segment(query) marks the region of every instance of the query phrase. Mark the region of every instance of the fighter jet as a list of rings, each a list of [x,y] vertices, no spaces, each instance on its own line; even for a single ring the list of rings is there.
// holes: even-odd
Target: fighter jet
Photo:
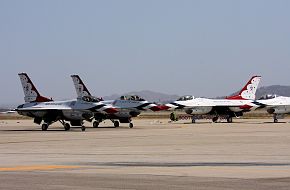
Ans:
[[[93,123],[93,128],[97,128],[102,121],[108,119],[112,121],[115,127],[119,127],[120,123],[129,123],[129,127],[131,128],[133,127],[132,118],[140,115],[142,111],[159,111],[163,109],[163,107],[154,103],[151,103],[142,98],[137,95],[125,95],[116,100],[109,100],[105,101],[98,97],[104,105],[108,105],[114,109],[114,112],[103,112],[100,106],[97,111],[96,109],[92,111],[94,116],[95,121]],[[71,75],[77,94],[78,98],[83,100],[90,99],[94,99],[97,97],[92,96],[88,89],[78,75]]]
[[[277,123],[279,117],[283,117],[285,113],[286,114],[289,114],[290,112],[290,97],[281,96],[273,95],[266,95],[255,101],[256,104],[260,106],[260,108],[262,108],[266,109],[269,114],[273,114],[273,117],[274,123]]]
[[[199,115],[208,115],[212,116],[212,121],[216,123],[220,116],[226,116],[227,122],[231,123],[233,119],[231,118],[242,116],[244,112],[248,112],[255,109],[260,106],[254,103],[256,91],[261,78],[260,76],[253,76],[243,88],[238,95],[228,97],[224,99],[195,98],[194,96],[184,96],[173,102],[165,105],[167,108],[167,110],[183,109],[186,113],[194,116]],[[195,123],[195,117],[192,117],[192,123]]]
[[[87,101],[76,99],[72,100],[60,101],[54,101],[50,98],[45,97],[40,95],[40,94],[26,73],[19,73],[20,80],[22,85],[25,97],[24,96],[25,103],[18,106],[15,110],[18,114],[34,118],[34,123],[39,124],[39,126],[42,122],[42,130],[46,131],[51,124],[58,121],[63,125],[65,130],[70,130],[70,125],[75,126],[81,126],[82,131],[85,131],[84,120],[91,121],[93,117],[92,111],[100,110],[100,111],[108,113],[112,113],[117,111],[109,105],[104,104],[98,99],[94,99],[92,98]],[[66,122],[68,120],[70,124]]]

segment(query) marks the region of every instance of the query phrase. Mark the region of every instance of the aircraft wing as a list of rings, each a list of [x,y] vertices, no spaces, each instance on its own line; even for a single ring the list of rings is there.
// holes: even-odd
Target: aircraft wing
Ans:
[[[14,110],[9,110],[11,111],[0,112],[0,114],[9,114],[16,113],[16,111]]]
[[[54,110],[73,110],[70,108],[20,108],[22,109],[17,109],[17,111],[39,111]]]
[[[54,106],[34,106],[21,108],[17,108],[16,111],[37,111],[52,110],[72,110],[72,108],[68,106],[58,105]]]
[[[177,101],[165,105],[168,109],[166,110],[170,110],[181,109],[187,110],[188,113],[192,113],[194,112],[198,114],[207,113],[214,111],[217,113],[230,112],[236,112],[247,111],[255,109],[260,106],[251,101],[252,100],[222,100],[202,99],[197,99],[193,101]]]

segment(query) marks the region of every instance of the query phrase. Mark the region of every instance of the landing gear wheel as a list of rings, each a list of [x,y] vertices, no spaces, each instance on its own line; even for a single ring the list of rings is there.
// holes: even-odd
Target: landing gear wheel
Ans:
[[[227,117],[227,121],[228,123],[232,123],[233,121],[232,117]]]
[[[214,123],[217,123],[218,117],[213,117],[212,120]]]
[[[48,124],[44,123],[43,125],[42,123],[42,131],[47,131],[48,127]]]
[[[273,119],[274,117],[274,123],[278,123],[278,119],[277,114],[274,114]]]
[[[99,122],[98,121],[94,121],[93,124],[93,128],[98,128],[99,126]]]
[[[86,129],[86,127],[85,126],[81,126],[81,131],[85,131]]]
[[[70,124],[69,123],[65,123],[64,126],[65,131],[71,130],[70,129]]]
[[[119,127],[120,123],[119,125],[119,121],[114,121],[114,126],[115,128]]]
[[[129,128],[133,128],[134,127],[133,123],[129,123]]]
[[[193,117],[192,119],[192,123],[196,123],[196,121]]]

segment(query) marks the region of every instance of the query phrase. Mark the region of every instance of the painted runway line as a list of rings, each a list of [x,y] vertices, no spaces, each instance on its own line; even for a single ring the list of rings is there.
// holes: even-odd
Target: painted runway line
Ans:
[[[0,172],[11,171],[38,171],[36,170],[43,171],[48,170],[65,169],[74,169],[81,168],[78,166],[73,166],[57,165],[32,165],[30,166],[24,166],[8,167],[4,167],[0,168]]]

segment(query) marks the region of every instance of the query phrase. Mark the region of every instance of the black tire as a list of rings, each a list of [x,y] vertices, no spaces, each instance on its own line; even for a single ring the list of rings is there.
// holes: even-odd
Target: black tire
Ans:
[[[227,120],[228,123],[232,123],[233,122],[233,118],[232,117],[228,117]]]
[[[133,128],[134,127],[133,123],[129,123],[129,128]]]
[[[69,131],[70,129],[70,124],[69,123],[65,123],[64,126],[65,131]]]
[[[214,123],[217,123],[218,117],[213,117],[212,120]]]
[[[43,125],[42,123],[42,131],[47,131],[48,127],[48,124],[44,123]]]
[[[194,119],[192,119],[192,123],[196,123],[196,120]]]
[[[86,129],[86,127],[85,126],[81,126],[81,131],[85,131]]]
[[[98,128],[99,126],[99,122],[98,121],[94,121],[93,124],[93,128]]]
[[[114,121],[114,127],[116,128],[120,126],[119,121]]]

